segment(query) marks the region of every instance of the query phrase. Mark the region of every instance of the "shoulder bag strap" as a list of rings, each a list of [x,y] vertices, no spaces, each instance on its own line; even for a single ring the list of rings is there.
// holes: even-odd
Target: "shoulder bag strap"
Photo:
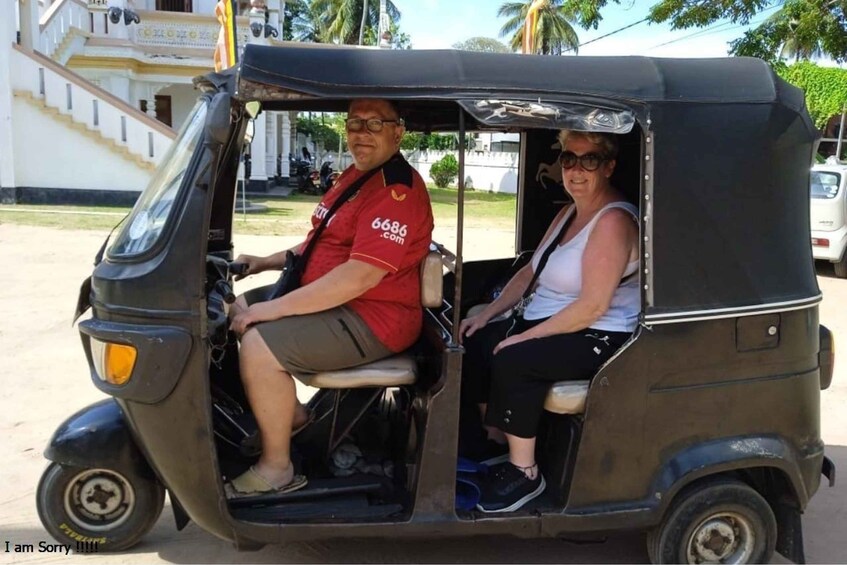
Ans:
[[[348,200],[371,178],[383,168],[380,166],[365,173],[358,179],[351,184],[333,204],[319,225],[300,257],[301,263],[304,267],[317,241],[326,227],[331,218],[341,206]]]
[[[549,257],[561,241],[576,213],[565,212],[568,216],[557,234],[544,251],[539,261],[538,266],[535,270],[529,285],[524,292],[521,301],[525,303],[533,291],[533,288],[541,272],[546,265]]]

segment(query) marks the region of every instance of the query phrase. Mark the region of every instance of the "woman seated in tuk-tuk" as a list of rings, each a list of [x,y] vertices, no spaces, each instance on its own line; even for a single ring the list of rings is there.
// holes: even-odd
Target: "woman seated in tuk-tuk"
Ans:
[[[535,459],[536,435],[546,395],[555,381],[589,379],[626,342],[636,327],[640,304],[638,281],[638,241],[637,210],[610,181],[616,162],[618,143],[615,135],[562,130],[558,137],[563,150],[559,157],[565,188],[575,203],[557,214],[530,262],[514,275],[498,297],[481,312],[462,321],[459,334],[467,338],[462,374],[464,400],[479,404],[490,445],[501,446],[502,456],[490,460],[498,463],[483,484],[478,509],[484,512],[512,512],[542,493],[546,486]],[[509,318],[489,324],[491,320],[515,306],[517,313]]]

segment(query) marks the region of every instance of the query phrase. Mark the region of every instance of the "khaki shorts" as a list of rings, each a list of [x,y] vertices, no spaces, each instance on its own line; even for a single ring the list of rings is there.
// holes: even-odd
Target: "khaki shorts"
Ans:
[[[315,373],[343,369],[375,361],[395,354],[376,338],[361,318],[349,307],[342,306],[312,314],[287,317],[277,320],[256,324],[255,327],[282,366],[296,377],[300,375],[308,376]],[[248,291],[243,295],[248,305],[264,301],[270,289],[270,285]],[[301,379],[307,384],[308,379]]]

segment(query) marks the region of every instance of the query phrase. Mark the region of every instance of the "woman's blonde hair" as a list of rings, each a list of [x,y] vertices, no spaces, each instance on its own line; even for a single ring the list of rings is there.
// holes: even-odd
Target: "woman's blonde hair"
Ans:
[[[580,137],[601,148],[603,156],[608,159],[616,159],[618,152],[618,144],[617,135],[597,132],[587,132],[564,129],[559,130],[558,139],[563,151],[566,146],[567,140],[572,137]]]

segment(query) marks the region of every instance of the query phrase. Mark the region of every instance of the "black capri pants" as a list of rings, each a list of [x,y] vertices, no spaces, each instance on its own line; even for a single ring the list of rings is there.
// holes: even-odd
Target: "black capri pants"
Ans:
[[[544,319],[526,321],[520,318],[513,324],[511,319],[490,323],[465,340],[465,350],[462,373],[462,393],[466,400],[478,404],[488,404],[485,423],[517,437],[532,438],[536,436],[546,396],[554,382],[569,380],[590,380],[598,370],[633,334],[626,332],[614,332],[592,329],[528,340],[506,347],[494,355],[493,348],[509,335],[515,335],[541,323]]]

